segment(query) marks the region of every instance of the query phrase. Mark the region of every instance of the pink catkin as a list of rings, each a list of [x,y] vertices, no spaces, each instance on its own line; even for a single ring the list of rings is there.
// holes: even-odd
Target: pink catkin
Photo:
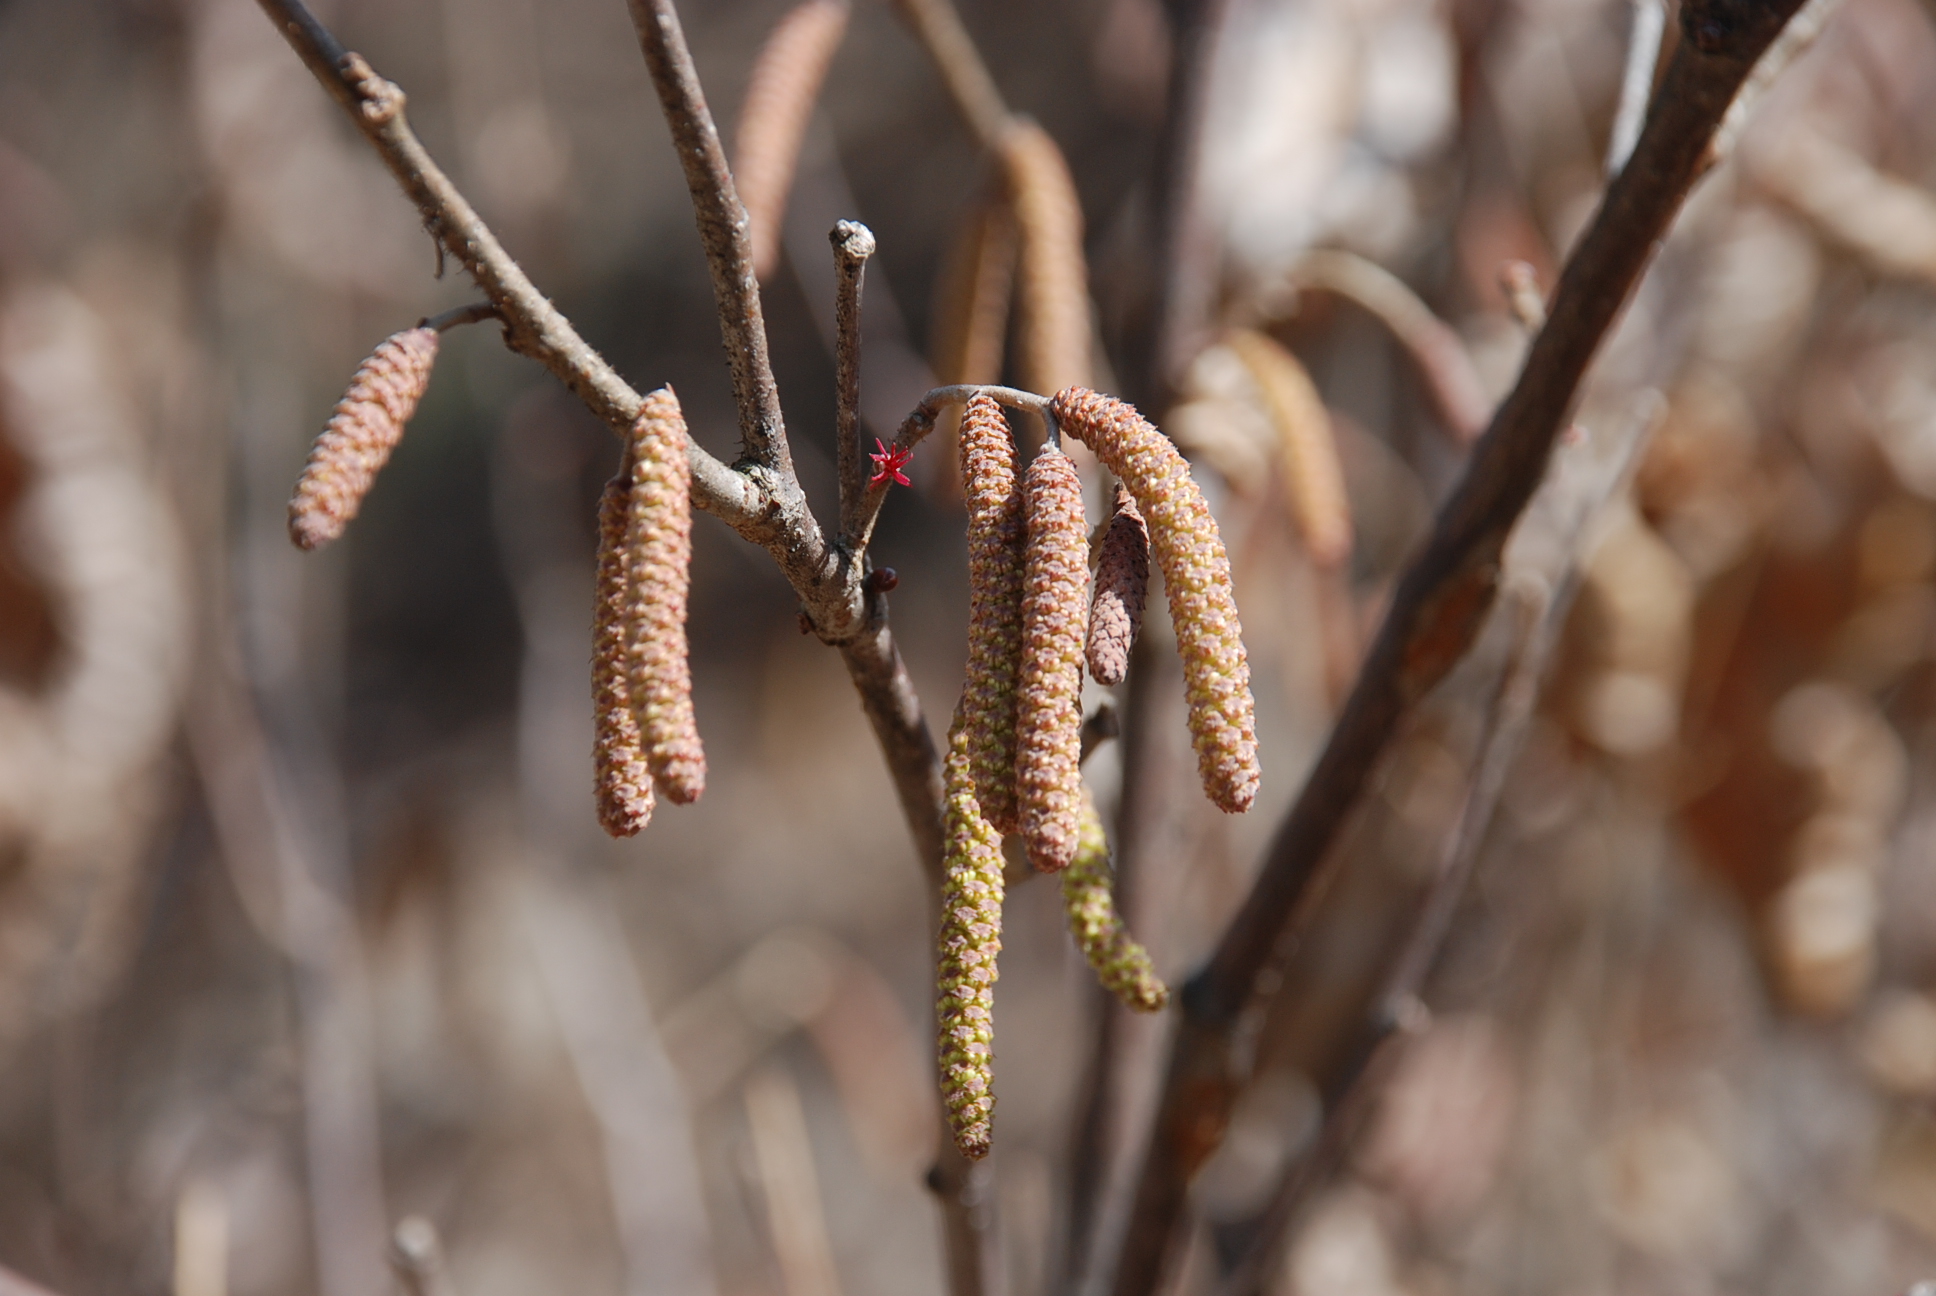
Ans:
[[[311,450],[289,506],[288,528],[293,542],[302,549],[313,550],[340,537],[393,451],[425,391],[439,347],[439,335],[435,329],[420,326],[387,337],[359,367]]]
[[[1114,512],[1101,541],[1090,617],[1087,659],[1091,676],[1106,687],[1120,684],[1126,675],[1130,653],[1140,630],[1146,601],[1149,570],[1149,538],[1147,526],[1130,493],[1119,483],[1115,489]]]
[[[626,619],[626,654],[631,702],[638,720],[645,759],[660,792],[676,803],[688,804],[703,794],[707,764],[694,719],[686,626],[691,553],[690,475],[686,427],[676,396],[668,386],[646,397],[634,426],[628,454],[632,465],[626,537],[629,597]]]
[[[626,656],[626,619],[630,602],[625,551],[631,471],[629,462],[605,488],[599,505],[599,541],[593,637],[592,685],[595,729],[594,748],[595,796],[600,825],[611,837],[632,837],[649,823],[655,804],[652,780],[642,752],[639,725],[631,705]]]
[[[1191,732],[1205,791],[1219,808],[1232,813],[1248,810],[1260,783],[1253,704],[1227,554],[1213,516],[1175,445],[1127,403],[1077,386],[1057,393],[1051,409],[1063,432],[1088,445],[1132,493],[1147,521],[1153,554],[1162,573],[1183,666]]]
[[[1021,834],[1031,862],[1038,870],[1053,872],[1067,867],[1074,857],[1079,838],[1082,668],[1088,606],[1087,536],[1080,481],[1071,459],[1050,444],[1035,456],[1025,476],[1024,494],[1027,535],[1022,613],[1021,683],[1018,704],[1016,778]]]
[[[1016,472],[1016,450],[1005,415],[992,396],[979,392],[967,403],[960,429],[960,461],[963,496],[968,514],[970,613],[962,711],[971,767],[982,812],[1001,833],[1014,833],[1018,824],[1015,780],[1017,691],[1021,652],[1024,530],[1022,499]]]

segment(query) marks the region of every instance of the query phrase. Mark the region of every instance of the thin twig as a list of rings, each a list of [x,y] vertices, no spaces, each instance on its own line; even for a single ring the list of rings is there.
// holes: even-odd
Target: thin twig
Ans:
[[[413,134],[404,112],[405,96],[397,86],[376,76],[362,56],[350,54],[299,0],[257,0],[319,82],[336,98],[380,155],[441,246],[460,261],[505,320],[507,346],[543,364],[622,437],[635,421],[642,399],[579,335],[567,320],[533,284]],[[766,512],[755,484],[694,444],[691,449],[694,504],[742,531],[761,523]]]
[[[1546,326],[1534,341],[1519,379],[1476,448],[1462,480],[1438,514],[1430,540],[1407,569],[1339,722],[1267,853],[1256,882],[1207,965],[1182,989],[1182,1015],[1116,1278],[1118,1296],[1142,1296],[1159,1288],[1175,1253],[1189,1180],[1217,1146],[1247,1068],[1245,1024],[1272,999],[1278,973],[1340,861],[1333,847],[1413,706],[1465,655],[1493,599],[1503,542],[1537,487],[1588,364],[1707,160],[1708,145],[1735,93],[1801,0],[1781,0],[1744,9],[1722,0],[1691,0],[1681,11],[1687,37],[1675,51],[1633,157],[1612,185],[1560,279]]]
[[[739,199],[728,163],[671,0],[629,0],[629,7],[643,53],[684,171],[714,286],[716,306],[740,419],[745,457],[789,484],[793,474],[778,393],[770,363],[747,214]]]
[[[1308,253],[1290,272],[1294,287],[1327,291],[1343,296],[1365,309],[1386,326],[1411,357],[1425,383],[1427,395],[1454,438],[1462,444],[1474,441],[1486,428],[1492,405],[1462,340],[1399,277],[1361,256],[1337,250],[1321,250]]]
[[[480,322],[487,319],[502,319],[501,311],[494,303],[484,302],[453,308],[434,316],[426,317],[420,321],[419,327],[432,329],[441,333],[452,328]]]
[[[863,505],[869,484],[860,444],[860,410],[861,306],[866,263],[876,250],[876,240],[865,224],[842,220],[830,232],[838,274],[835,310],[836,332],[836,429],[842,546],[858,556],[852,544],[863,526]]]
[[[891,0],[929,54],[962,119],[987,153],[997,152],[1013,121],[989,70],[950,0]]]
[[[1645,118],[1647,104],[1652,92],[1665,26],[1666,13],[1663,0],[1632,0],[1632,18],[1624,73],[1605,160],[1605,174],[1609,178],[1617,174],[1631,155]]]

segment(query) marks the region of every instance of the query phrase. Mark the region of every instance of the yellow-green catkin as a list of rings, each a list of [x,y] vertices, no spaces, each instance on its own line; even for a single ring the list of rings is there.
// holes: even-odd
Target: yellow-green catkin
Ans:
[[[612,837],[632,837],[649,823],[656,802],[651,777],[642,752],[640,730],[631,703],[626,657],[626,617],[629,604],[625,545],[631,472],[629,462],[605,487],[599,506],[599,540],[593,634],[592,687],[594,710],[594,763],[596,808],[601,827]]]
[[[311,450],[288,509],[288,528],[293,543],[309,551],[338,538],[358,511],[377,474],[392,453],[426,389],[440,344],[437,330],[421,326],[390,335],[362,362]]]
[[[958,707],[944,767],[944,871],[937,950],[937,1045],[941,1092],[957,1147],[967,1159],[984,1158],[990,1147],[995,1100],[992,1084],[993,1045],[992,1012],[1001,930],[1004,883],[1000,834],[983,817],[974,789],[966,727]]]
[[[676,397],[668,386],[647,396],[634,424],[628,454],[632,466],[625,547],[629,593],[626,632],[628,679],[646,761],[659,791],[679,805],[695,801],[704,791],[707,764],[694,717],[686,626],[691,552],[690,474],[686,426]]]
[[[1076,850],[1080,805],[1081,689],[1088,602],[1087,534],[1079,476],[1070,458],[1053,444],[1044,446],[1028,467],[1023,485],[1026,531],[1020,684],[1017,717],[1016,783],[1021,835],[1030,860],[1038,870],[1053,872],[1068,867]]]
[[[1249,671],[1231,581],[1228,557],[1213,516],[1175,445],[1127,403],[1080,387],[1062,390],[1053,400],[1052,411],[1062,431],[1089,446],[1134,496],[1148,524],[1153,555],[1163,575],[1184,672],[1191,730],[1205,792],[1218,807],[1233,814],[1250,808],[1260,781]]]
[[[1149,539],[1147,526],[1130,493],[1119,483],[1115,486],[1114,510],[1100,543],[1090,616],[1087,659],[1091,677],[1104,686],[1119,685],[1126,675],[1130,653],[1141,627],[1146,600],[1149,571]]]
[[[1085,787],[1083,791],[1078,846],[1073,863],[1061,876],[1063,902],[1071,933],[1102,986],[1134,1011],[1159,1012],[1168,1004],[1169,992],[1144,948],[1131,938],[1118,912],[1112,894],[1112,873],[1107,839],[1097,810]]]
[[[1016,448],[1003,410],[991,396],[978,392],[966,405],[960,429],[960,461],[963,498],[967,508],[970,605],[967,664],[962,709],[975,787],[985,817],[1003,834],[1017,830],[1016,761],[1017,685],[1021,662],[1024,542],[1023,500],[1016,470]]]

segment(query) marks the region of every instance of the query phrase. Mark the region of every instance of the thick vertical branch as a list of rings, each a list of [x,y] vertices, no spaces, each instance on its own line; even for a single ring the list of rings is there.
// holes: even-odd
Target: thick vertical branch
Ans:
[[[1337,838],[1413,706],[1458,662],[1472,642],[1493,597],[1503,541],[1540,481],[1588,363],[1708,159],[1710,142],[1735,93],[1801,0],[1743,6],[1728,0],[1705,0],[1682,8],[1686,38],[1677,48],[1632,159],[1612,184],[1590,228],[1561,276],[1547,324],[1535,340],[1516,387],[1497,411],[1457,489],[1441,510],[1425,549],[1408,567],[1341,719],[1269,850],[1259,878],[1207,964],[1183,990],[1184,1011],[1115,1283],[1118,1296],[1141,1296],[1157,1289],[1171,1260],[1190,1178],[1218,1145],[1243,1076],[1241,1024],[1248,1010],[1270,1000],[1270,974],[1287,958],[1333,871]]]
[[[715,123],[709,111],[672,0],[629,0],[630,12],[688,184],[695,215],[713,281],[717,311],[740,417],[744,452],[749,460],[789,483],[794,479],[778,394],[770,364],[747,215],[739,199]]]

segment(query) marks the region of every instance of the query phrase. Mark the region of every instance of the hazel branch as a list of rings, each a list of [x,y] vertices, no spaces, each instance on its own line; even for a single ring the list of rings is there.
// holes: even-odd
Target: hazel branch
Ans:
[[[835,307],[836,339],[836,426],[841,542],[857,558],[860,551],[852,547],[865,520],[863,514],[869,479],[859,441],[859,396],[861,333],[861,305],[866,263],[876,250],[876,240],[865,224],[841,220],[829,233],[839,274]]]
[[[1256,882],[1207,963],[1183,988],[1180,1022],[1115,1279],[1116,1296],[1143,1296],[1159,1288],[1174,1256],[1190,1178],[1217,1147],[1243,1078],[1239,1022],[1271,998],[1272,973],[1294,947],[1326,883],[1343,863],[1334,851],[1341,831],[1412,709],[1469,649],[1493,599],[1503,543],[1543,476],[1588,364],[1709,158],[1709,144],[1736,93],[1801,1],[1779,0],[1746,8],[1719,0],[1691,0],[1680,11],[1686,37],[1675,50],[1631,160],[1615,179],[1559,281],[1546,325],[1534,340],[1518,382],[1494,415],[1458,486],[1439,512],[1424,550],[1409,564],[1338,724],[1270,847]]]
[[[776,383],[772,372],[753,257],[750,226],[671,0],[629,0],[629,10],[685,175],[713,283],[716,306],[739,414],[745,457],[791,484],[793,472]]]
[[[428,153],[407,123],[403,90],[376,75],[362,56],[348,52],[299,0],[258,0],[259,4],[320,83],[339,102],[378,153],[441,246],[460,261],[504,321],[507,346],[543,364],[621,438],[628,434],[644,399],[618,375],[535,286]],[[739,529],[756,524],[764,513],[756,486],[695,444],[690,449],[695,504]]]

